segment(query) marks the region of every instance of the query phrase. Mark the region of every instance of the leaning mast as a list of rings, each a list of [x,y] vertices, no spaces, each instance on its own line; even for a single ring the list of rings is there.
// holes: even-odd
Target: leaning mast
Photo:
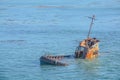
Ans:
[[[91,32],[92,26],[94,23],[93,22],[95,19],[95,15],[93,15],[93,16],[88,18],[92,19],[89,30],[87,38],[89,38]]]

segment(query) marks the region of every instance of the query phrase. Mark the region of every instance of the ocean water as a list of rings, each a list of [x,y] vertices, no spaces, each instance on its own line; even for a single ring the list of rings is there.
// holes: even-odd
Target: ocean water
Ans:
[[[0,80],[120,80],[120,42],[120,0],[91,0],[87,1],[83,0],[0,0]],[[40,65],[39,57],[45,54],[61,55],[68,54],[74,54],[75,49],[78,45],[80,41],[87,37],[89,26],[91,21],[88,16],[96,15],[96,19],[93,26],[92,31],[90,36],[98,38],[101,42],[100,41],[100,46],[99,57],[93,60],[73,59],[69,59],[70,65],[68,66],[58,66],[44,65]]]

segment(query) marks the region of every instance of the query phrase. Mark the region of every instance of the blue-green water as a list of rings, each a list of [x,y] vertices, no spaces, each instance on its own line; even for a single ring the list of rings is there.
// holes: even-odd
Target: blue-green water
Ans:
[[[120,51],[119,53],[120,47],[120,0],[91,0],[87,1],[83,0],[46,0],[0,0],[0,80],[120,80]],[[44,65],[40,65],[39,57],[45,54],[52,54],[56,55],[63,54],[74,54],[75,47],[79,44],[79,41],[85,39],[87,34],[89,26],[91,20],[86,17],[94,14],[96,15],[96,19],[95,23],[93,27],[91,36],[100,39],[100,50],[99,57],[91,61],[78,59],[74,60],[70,59],[70,65],[64,67],[58,66]]]

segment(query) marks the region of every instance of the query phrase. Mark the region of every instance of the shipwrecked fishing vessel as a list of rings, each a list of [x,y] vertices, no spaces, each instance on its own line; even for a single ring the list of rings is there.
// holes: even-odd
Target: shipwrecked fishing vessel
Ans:
[[[99,40],[95,38],[91,38],[90,35],[93,23],[94,19],[95,21],[95,16],[93,15],[92,17],[88,17],[92,19],[89,30],[87,37],[87,38],[80,42],[75,51],[75,54],[73,55],[59,55],[59,56],[45,55],[40,57],[40,63],[43,64],[48,64],[55,65],[64,66],[68,65],[68,63],[63,61],[65,60],[63,59],[68,59],[72,58],[76,59],[76,58],[80,59],[78,58],[83,59],[92,59],[98,56],[99,46]]]

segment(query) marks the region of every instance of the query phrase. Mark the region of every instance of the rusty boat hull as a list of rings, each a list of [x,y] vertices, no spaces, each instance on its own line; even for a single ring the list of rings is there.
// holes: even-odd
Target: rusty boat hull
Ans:
[[[95,38],[91,38],[90,36],[91,30],[93,23],[93,22],[95,19],[95,15],[92,16],[94,17],[88,17],[92,19],[89,30],[88,35],[86,39],[82,40],[76,48],[74,55],[72,56],[73,58],[78,59],[93,59],[97,57],[98,55],[99,47],[99,43],[100,41],[99,40]],[[64,66],[69,64],[67,62],[63,62],[61,61],[65,59],[63,58],[71,58],[71,57],[66,55],[67,56],[41,56],[40,61],[41,63],[45,63],[55,65],[57,65]]]
[[[50,65],[63,66],[67,66],[69,64],[63,60],[66,59],[74,57],[71,55],[62,55],[56,56],[48,55],[44,55],[46,56],[41,56],[40,59],[40,64],[43,65]]]
[[[46,64],[49,65],[47,64],[51,65],[64,66],[70,65],[68,63],[68,62],[63,61],[66,59],[72,59],[70,58],[79,59],[93,59],[97,57],[98,56],[99,46],[99,40],[98,39],[90,38],[91,39],[86,39],[80,42],[80,43],[76,48],[74,55],[60,55],[56,56],[50,55],[45,55],[40,57],[40,62],[43,66],[44,63],[44,65]],[[91,40],[91,41],[90,45],[88,41]],[[82,42],[87,41],[85,43]],[[92,41],[93,39],[93,43]]]

